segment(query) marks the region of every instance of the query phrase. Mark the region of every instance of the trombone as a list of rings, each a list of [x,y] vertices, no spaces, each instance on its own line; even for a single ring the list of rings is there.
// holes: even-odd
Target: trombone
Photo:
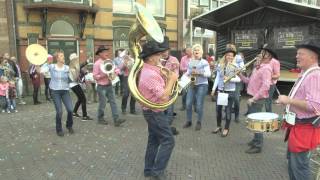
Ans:
[[[235,73],[230,76],[227,77],[224,81],[224,83],[227,83],[228,82],[233,78],[239,74],[244,71],[252,64],[259,59],[258,56],[256,57],[250,61],[245,64],[242,68],[238,69]]]

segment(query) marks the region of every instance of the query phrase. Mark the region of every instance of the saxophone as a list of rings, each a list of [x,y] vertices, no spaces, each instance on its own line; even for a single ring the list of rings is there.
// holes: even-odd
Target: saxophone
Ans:
[[[139,73],[143,66],[143,61],[139,58],[139,54],[141,51],[141,47],[139,43],[142,38],[147,35],[159,43],[163,42],[164,38],[161,29],[156,21],[149,11],[146,10],[143,6],[138,3],[135,3],[136,13],[136,22],[131,27],[128,35],[129,39],[129,47],[134,59],[134,63],[128,77],[128,85],[131,92],[135,99],[141,103],[142,105],[151,109],[159,109],[163,110],[168,108],[172,104],[176,101],[179,93],[179,87],[177,82],[171,95],[171,99],[166,102],[161,104],[152,102],[143,97],[139,91],[137,87],[137,80]],[[161,72],[164,74],[169,73],[167,68],[159,67]]]

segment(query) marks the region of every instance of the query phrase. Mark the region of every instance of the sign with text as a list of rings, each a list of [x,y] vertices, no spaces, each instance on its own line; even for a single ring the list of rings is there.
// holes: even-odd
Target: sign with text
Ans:
[[[275,48],[279,49],[286,48],[295,48],[295,45],[305,39],[308,35],[308,28],[306,27],[289,27],[287,28],[275,28],[274,30],[274,34]]]
[[[237,48],[240,49],[257,49],[258,47],[258,42],[259,30],[236,30],[234,31],[233,32],[234,42]]]

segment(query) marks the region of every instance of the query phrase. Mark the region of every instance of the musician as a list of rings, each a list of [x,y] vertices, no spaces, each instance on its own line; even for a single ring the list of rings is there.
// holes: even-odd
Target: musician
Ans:
[[[99,58],[94,64],[93,71],[93,76],[96,81],[97,85],[97,91],[99,99],[98,114],[98,123],[105,125],[109,123],[104,119],[104,112],[106,104],[106,98],[108,98],[111,109],[113,120],[116,127],[125,122],[125,119],[123,119],[119,118],[119,116],[112,85],[111,78],[111,77],[102,72],[101,67],[102,64],[108,61],[111,63],[113,62],[108,58],[108,51],[109,49],[103,46],[100,46],[96,52],[96,55],[100,57]]]
[[[270,65],[270,61],[272,56],[271,54],[275,54],[270,47],[266,43],[261,50],[260,55],[256,58],[258,58],[257,62],[250,77],[246,77],[241,74],[239,76],[243,82],[247,84],[247,93],[252,97],[247,100],[248,108],[248,114],[252,113],[261,112],[266,100],[269,96],[269,92],[272,75],[272,69]],[[263,140],[263,133],[254,133],[254,138],[247,145],[251,147],[245,152],[249,154],[258,153],[262,152]]]
[[[181,74],[185,74],[186,73],[188,68],[188,64],[192,58],[192,49],[189,47],[188,46],[185,50],[185,54],[187,54],[183,56],[180,61],[180,70]],[[186,100],[187,92],[184,88],[184,91],[183,89],[181,93],[182,99],[182,108],[181,106],[180,110],[183,111],[186,109]]]
[[[114,65],[115,63],[116,68],[120,69],[120,71],[118,75],[118,76],[120,80],[120,81],[115,84],[115,92],[117,96],[119,96],[123,94],[124,81],[123,78],[124,71],[122,69],[121,71],[120,65],[123,64],[124,59],[123,57],[125,54],[125,50],[123,49],[117,49],[115,52],[115,57],[113,61]],[[120,93],[119,95],[119,91],[120,89]]]
[[[29,75],[33,85],[33,99],[34,105],[41,104],[41,103],[38,99],[38,95],[40,87],[40,67],[38,65],[34,65],[32,64],[29,68]]]
[[[164,172],[166,168],[175,144],[173,135],[169,123],[168,118],[162,110],[143,107],[143,114],[148,126],[148,140],[145,157],[144,176],[150,176],[154,179],[164,179],[165,176]],[[159,67],[161,56],[165,48],[161,48],[157,42],[153,41],[150,41],[143,45],[142,51],[140,55],[144,62],[143,68],[140,73],[138,88],[141,94],[147,99],[155,103],[162,103],[168,101],[175,83],[179,76],[175,73],[169,73],[166,78],[168,82],[165,82]]]
[[[234,106],[235,122],[238,123],[239,121],[240,104],[241,89],[242,91],[243,83],[241,82],[236,82],[236,88],[235,93],[236,93],[234,101]],[[238,69],[242,69],[244,66],[244,54],[241,52],[240,52],[236,55],[235,59],[235,63]]]
[[[162,52],[161,61],[162,66],[177,74],[178,77],[179,75],[179,62],[177,58],[173,56],[170,55],[169,38],[166,36],[165,35],[163,43],[159,44],[160,48],[164,48],[165,50]],[[165,112],[168,116],[169,120],[169,124],[171,125],[173,121],[174,117],[174,104],[175,103],[171,104]]]
[[[47,101],[51,101],[51,95],[49,86],[51,78],[49,70],[47,71],[42,73],[44,77],[45,89],[45,93],[46,99]],[[41,68],[50,65],[48,64],[52,64],[53,60],[53,56],[49,54],[48,53],[47,62],[42,65],[41,64]]]
[[[276,87],[277,80],[279,79],[280,75],[280,63],[276,54],[272,54],[271,52],[272,58],[271,56],[270,64],[272,68],[272,79],[269,92],[269,96],[266,101],[265,106],[266,112],[272,112],[272,101],[273,97]]]
[[[288,169],[290,180],[311,180],[312,178],[309,162],[310,162],[310,151],[316,148],[320,143],[320,135],[319,120],[314,122],[314,120],[320,117],[320,70],[319,66],[320,48],[319,39],[304,40],[301,44],[296,45],[297,51],[296,60],[297,58],[297,67],[301,68],[302,71],[299,78],[296,82],[288,96],[284,95],[280,95],[277,102],[286,105],[286,121],[290,122],[290,124],[285,122],[283,126],[287,128],[287,133],[286,140],[288,140]]]
[[[56,64],[51,64],[47,66],[42,67],[40,71],[41,73],[45,71],[49,70],[51,76],[51,80],[49,86],[51,90],[51,93],[53,100],[56,112],[56,131],[57,135],[61,137],[65,135],[64,134],[62,127],[61,121],[63,112],[62,109],[62,103],[64,104],[67,112],[67,116],[66,127],[67,128],[69,133],[73,135],[74,131],[72,127],[73,126],[72,105],[72,101],[71,97],[69,93],[69,66],[65,64],[65,60],[63,51],[57,51],[54,56],[56,60]]]
[[[128,77],[131,69],[134,63],[134,60],[127,54],[122,58],[124,59],[123,62],[119,67],[122,72],[123,70],[123,94],[121,106],[123,115],[124,114],[126,114],[127,103],[130,92],[128,85]],[[136,102],[135,98],[132,95],[130,98],[130,114],[136,114],[135,104]]]
[[[87,65],[89,60],[89,58],[84,64],[83,62],[80,66],[79,61],[79,57],[76,53],[72,53],[69,57],[70,61],[69,68],[69,75],[70,81],[69,85],[71,89],[75,94],[77,96],[77,100],[74,106],[73,112],[73,116],[77,117],[81,117],[80,116],[77,112],[81,104],[82,110],[82,120],[86,121],[89,120],[93,120],[89,115],[88,117],[86,104],[87,102],[86,97],[79,83],[80,79],[80,73],[81,69]]]
[[[212,89],[211,95],[214,96],[216,88],[218,87],[218,93],[227,93],[228,95],[228,99],[227,97],[228,103],[226,107],[225,106],[226,119],[226,123],[221,135],[222,137],[226,137],[227,136],[229,132],[229,128],[231,120],[231,113],[232,115],[231,109],[236,97],[235,96],[237,95],[235,91],[236,89],[236,82],[240,82],[240,79],[237,75],[228,82],[224,83],[224,80],[230,76],[236,75],[237,67],[233,62],[236,54],[236,50],[234,45],[232,48],[229,48],[225,51],[223,60],[221,61],[220,62],[217,68],[217,75],[213,86]],[[217,134],[215,133],[221,132],[222,128],[221,127],[222,113],[223,105],[218,105],[219,99],[217,99],[216,109],[217,113],[217,127],[212,133]]]
[[[203,116],[203,109],[204,99],[207,94],[208,88],[208,77],[212,76],[211,75],[210,68],[208,61],[202,58],[203,52],[201,45],[197,44],[192,47],[193,55],[193,59],[189,62],[188,69],[186,73],[188,76],[192,76],[196,77],[196,82],[189,87],[187,94],[186,106],[187,106],[186,112],[187,116],[187,120],[183,127],[184,128],[188,128],[192,126],[192,108],[194,97],[196,97],[196,103],[195,103],[197,115],[197,123],[195,127],[196,132],[197,131],[201,129],[201,123]]]

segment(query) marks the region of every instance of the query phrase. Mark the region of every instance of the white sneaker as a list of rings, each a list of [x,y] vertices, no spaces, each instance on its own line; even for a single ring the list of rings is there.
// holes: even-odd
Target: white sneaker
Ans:
[[[2,113],[5,113],[5,110],[2,110]]]
[[[9,115],[11,113],[8,109],[7,112]]]
[[[19,110],[15,110],[15,113],[19,112],[17,111]]]

